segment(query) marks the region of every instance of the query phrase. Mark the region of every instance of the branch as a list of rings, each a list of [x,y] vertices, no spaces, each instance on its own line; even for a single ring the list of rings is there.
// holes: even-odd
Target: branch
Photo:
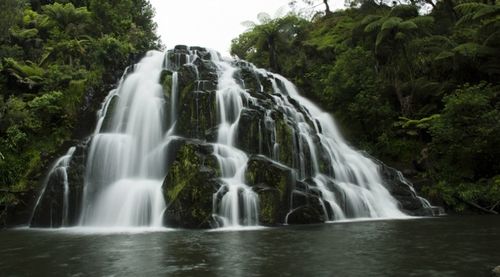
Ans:
[[[433,8],[434,10],[436,7],[433,1],[431,0],[425,0],[426,3],[431,5]]]
[[[498,212],[495,212],[497,211],[487,209],[471,201],[464,200],[462,200],[466,203],[484,212],[492,214],[496,214],[497,216]]]
[[[491,206],[489,210],[494,211],[492,210],[496,210],[495,209],[500,203],[500,201],[497,202],[493,205]]]

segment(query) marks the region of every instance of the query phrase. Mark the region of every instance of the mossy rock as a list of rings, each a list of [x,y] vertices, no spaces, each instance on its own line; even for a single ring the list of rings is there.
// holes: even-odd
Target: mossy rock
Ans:
[[[216,158],[213,154],[213,146],[192,140],[184,140],[181,144],[175,154],[175,158],[169,167],[168,172],[163,184],[164,196],[167,204],[167,208],[164,214],[164,221],[166,226],[178,228],[209,228],[213,226],[212,210],[213,196],[220,186],[219,178],[220,172]]]
[[[163,88],[164,94],[170,98],[170,96],[172,88],[172,78],[173,72],[172,72],[168,70],[164,70],[161,72],[160,79],[160,83],[161,83]]]
[[[249,158],[245,175],[247,184],[251,186],[255,192],[259,195],[259,220],[261,224],[268,225],[285,224],[285,218],[290,208],[290,197],[291,193],[294,188],[295,180],[292,169],[275,162],[264,156],[260,155],[254,155]]]
[[[271,225],[284,224],[287,209],[286,205],[283,201],[282,194],[279,189],[270,187],[263,184],[252,187],[259,197],[259,224],[266,225]]]
[[[178,109],[178,115],[176,127],[176,133],[181,136],[205,140],[207,139],[207,132],[212,129],[218,127],[217,116],[216,97],[215,92],[197,91],[191,91],[194,86],[188,86],[183,89],[180,96]]]
[[[283,114],[279,114],[281,115],[275,119],[276,129],[276,141],[278,145],[278,161],[290,167],[294,168],[298,168],[299,161],[299,157],[295,156],[298,154],[297,147],[297,141],[294,128],[286,119]]]

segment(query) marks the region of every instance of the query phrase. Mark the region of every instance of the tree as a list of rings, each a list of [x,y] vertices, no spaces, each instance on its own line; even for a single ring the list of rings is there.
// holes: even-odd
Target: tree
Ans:
[[[22,20],[23,8],[25,6],[25,2],[22,0],[2,0],[0,3],[0,43],[8,38],[10,29],[15,26],[18,22]]]
[[[245,21],[242,24],[250,28],[236,39],[232,41],[231,54],[246,58],[251,61],[257,58],[253,54],[257,52],[265,52],[267,57],[266,67],[275,72],[281,72],[281,64],[278,55],[280,49],[284,49],[292,44],[299,33],[304,20],[293,15],[288,15],[284,17],[273,19],[266,13],[258,13],[258,17],[260,24],[250,21]]]
[[[160,47],[153,20],[154,11],[147,0],[66,0],[62,1],[44,0],[29,0],[30,6],[23,0],[0,0],[0,191],[9,193],[0,193],[0,222],[4,221],[6,213],[4,207],[9,213],[12,206],[18,209],[29,209],[21,199],[19,192],[36,194],[37,189],[37,181],[53,158],[60,153],[62,145],[70,139],[79,139],[86,135],[86,127],[81,118],[92,118],[101,101],[108,92],[109,86],[115,84],[120,77],[126,65],[133,63],[138,55],[142,55],[148,50]]]
[[[365,33],[370,34],[374,39],[374,51],[383,71],[392,84],[395,93],[399,102],[402,114],[408,117],[413,111],[413,90],[406,94],[403,89],[404,85],[404,80],[411,80],[415,79],[415,75],[409,55],[408,46],[415,37],[420,34],[429,34],[434,20],[432,17],[418,16],[417,7],[401,5],[394,7],[387,15],[369,15],[364,18],[360,24]]]

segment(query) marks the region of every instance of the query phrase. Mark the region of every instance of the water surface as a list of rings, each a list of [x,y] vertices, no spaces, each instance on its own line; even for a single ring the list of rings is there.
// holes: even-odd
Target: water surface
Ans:
[[[10,230],[0,231],[0,275],[5,276],[161,276],[488,276],[493,267],[500,264],[500,218],[491,216],[475,216],[383,221],[350,222],[318,225],[297,226],[241,231],[198,231],[157,229],[154,233],[145,231],[109,233],[102,230]]]

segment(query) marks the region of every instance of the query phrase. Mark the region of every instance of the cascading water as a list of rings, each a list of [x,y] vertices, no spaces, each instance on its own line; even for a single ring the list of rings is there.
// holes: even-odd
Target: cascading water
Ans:
[[[294,85],[284,77],[274,74],[277,80],[283,84],[282,89],[273,80],[273,87],[276,93],[284,97],[275,97],[276,102],[297,125],[300,137],[305,143],[299,145],[298,152],[303,153],[306,147],[311,156],[312,166],[312,180],[322,192],[323,198],[330,206],[332,216],[326,216],[331,220],[338,220],[348,218],[373,217],[384,217],[391,218],[406,217],[406,215],[398,209],[397,202],[384,186],[377,167],[371,160],[349,147],[341,137],[330,115],[322,111],[315,105],[307,99],[299,95]],[[322,171],[319,166],[317,152],[322,151],[327,154],[330,167]],[[299,103],[306,109],[306,113],[299,113],[288,100],[287,95]],[[321,146],[318,150],[313,141],[315,135],[319,138]],[[328,182],[334,184],[337,195],[327,187]],[[309,117],[310,122],[314,123],[314,131],[306,122],[305,117]],[[342,198],[350,201],[344,201],[344,208],[339,207]],[[304,175],[305,165],[301,163],[301,174]]]
[[[245,184],[244,175],[248,159],[247,155],[242,151],[234,147],[235,131],[238,125],[244,100],[247,100],[251,97],[235,82],[234,75],[237,69],[227,62],[213,59],[219,69],[219,75],[218,86],[216,94],[217,100],[218,116],[220,124],[217,135],[217,142],[214,146],[216,156],[222,172],[222,180],[224,184],[214,196],[216,200],[219,194],[225,192],[223,196],[220,204],[215,201],[214,211],[222,221],[222,227],[234,227],[242,225],[250,226],[258,224],[258,196]],[[212,57],[218,57],[215,53]]]
[[[33,214],[42,207],[56,207],[62,211],[55,213],[62,227],[69,225],[68,206],[72,215],[79,214],[79,225],[98,227],[161,227],[170,216],[185,215],[185,203],[165,203],[164,196],[168,196],[169,201],[190,201],[202,191],[209,191],[211,199],[212,210],[208,218],[191,219],[190,226],[199,226],[204,222],[211,222],[210,226],[226,227],[255,226],[263,221],[272,224],[286,224],[290,215],[300,222],[311,222],[303,217],[321,213],[313,222],[331,221],[358,218],[399,218],[407,216],[400,209],[402,205],[389,193],[386,177],[382,178],[379,166],[375,162],[348,146],[339,133],[331,116],[300,95],[294,85],[283,77],[254,67],[246,62],[220,58],[218,53],[200,48],[177,47],[167,53],[151,52],[123,76],[117,88],[109,93],[98,113],[98,122],[86,153],[86,162],[82,166],[82,185],[69,183],[67,170],[75,148],[71,148],[66,155],[58,160],[48,176]],[[169,169],[175,161],[178,165],[189,164],[195,171],[212,172],[217,179],[208,181],[214,188],[188,192],[188,197],[179,196],[187,184],[177,187],[166,180],[178,180],[184,176],[169,176]],[[403,186],[405,201],[416,207],[429,208],[429,203],[418,197],[409,183],[398,172],[393,179]],[[178,160],[179,146],[188,144],[203,146],[212,154],[196,153],[192,161]],[[273,169],[284,178],[265,177],[274,180],[283,180],[279,187],[262,178],[256,181],[255,165],[260,163]],[[63,197],[60,205],[52,205],[59,194],[53,192],[44,205],[39,205],[46,193],[47,183],[55,177],[61,184]],[[218,165],[218,170],[207,169],[203,155],[210,155]],[[54,218],[51,211],[50,217],[40,217],[39,223]],[[261,193],[268,193],[265,199],[259,199]],[[192,210],[191,215],[206,214]],[[243,141],[247,132],[251,133],[249,139]],[[269,203],[270,199],[280,202],[275,205]],[[302,209],[302,216],[293,215]],[[198,170],[194,162],[201,162]],[[175,223],[183,219],[175,217]]]
[[[60,221],[62,226],[68,226],[69,202],[69,197],[70,189],[68,179],[68,168],[76,148],[74,147],[70,147],[67,153],[56,161],[44,181],[43,188],[36,202],[35,207],[32,214],[30,218],[30,225],[33,224],[33,218],[36,211],[44,195],[48,185],[51,179],[61,180],[63,188],[62,211]],[[52,221],[50,226],[53,226]]]
[[[165,103],[162,87],[159,83],[164,55],[158,52],[150,52],[140,63],[135,66],[134,71],[124,78],[115,92],[111,93],[104,105],[90,148],[87,164],[82,214],[80,224],[86,226],[117,226],[121,227],[140,226],[162,226],[161,213],[165,208],[165,204],[162,194],[161,187],[166,171],[164,159],[166,147],[161,147],[165,139],[164,109]],[[108,111],[109,105],[113,105],[113,109]]]

